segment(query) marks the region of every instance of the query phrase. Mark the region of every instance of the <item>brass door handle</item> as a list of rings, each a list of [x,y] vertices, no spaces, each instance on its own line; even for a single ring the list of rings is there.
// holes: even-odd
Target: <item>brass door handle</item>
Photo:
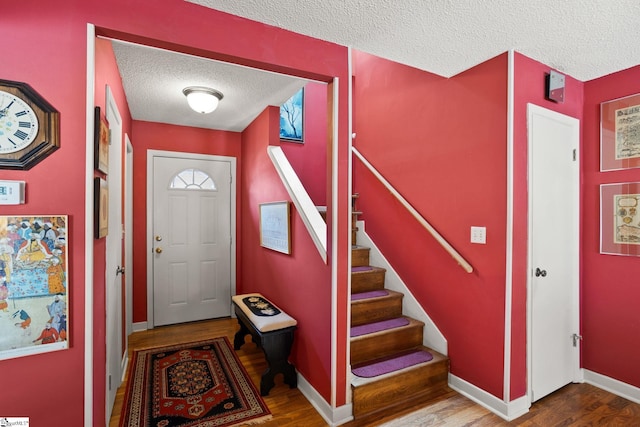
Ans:
[[[158,247],[156,249],[155,247],[155,252],[158,254],[162,253],[162,248]]]

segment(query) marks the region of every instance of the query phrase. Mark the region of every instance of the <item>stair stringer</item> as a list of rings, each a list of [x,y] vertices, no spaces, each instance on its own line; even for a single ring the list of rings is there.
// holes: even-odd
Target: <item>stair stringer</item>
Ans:
[[[370,247],[369,259],[370,257],[370,265],[381,267],[386,269],[385,282],[385,288],[391,290],[399,292],[404,294],[403,303],[403,314],[418,320],[424,322],[423,345],[427,347],[431,348],[444,355],[448,356],[448,347],[447,340],[413,295],[375,244],[366,233],[364,221],[357,221],[357,241],[359,246]]]

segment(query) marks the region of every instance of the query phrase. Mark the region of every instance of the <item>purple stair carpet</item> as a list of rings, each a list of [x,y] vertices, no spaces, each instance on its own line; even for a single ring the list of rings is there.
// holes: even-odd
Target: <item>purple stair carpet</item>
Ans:
[[[376,291],[372,291],[354,294],[351,295],[351,301],[355,301],[370,298],[386,296],[389,294],[386,290],[374,290]]]
[[[369,271],[373,270],[373,267],[369,266],[360,266],[358,267],[352,267],[351,270],[352,272],[356,272]]]
[[[362,325],[351,327],[350,337],[355,337],[363,335],[382,331],[408,325],[409,324],[409,320],[405,318],[393,318],[395,319],[386,320]]]
[[[427,351],[421,350],[416,350],[397,357],[383,360],[352,369],[353,374],[360,377],[370,378],[382,375],[416,365],[422,363],[427,362],[433,359],[433,355]]]

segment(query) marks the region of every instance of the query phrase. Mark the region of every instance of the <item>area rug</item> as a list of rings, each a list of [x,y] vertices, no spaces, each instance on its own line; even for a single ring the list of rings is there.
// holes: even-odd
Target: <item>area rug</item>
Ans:
[[[222,337],[204,341],[142,350],[134,352],[132,357],[120,421],[120,427],[174,427],[229,427],[239,425],[259,423],[271,418],[270,412],[233,350],[227,338]]]

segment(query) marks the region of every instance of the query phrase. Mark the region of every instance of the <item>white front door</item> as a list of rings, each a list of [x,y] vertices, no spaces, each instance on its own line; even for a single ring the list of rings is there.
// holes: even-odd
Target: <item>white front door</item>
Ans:
[[[530,392],[531,400],[535,401],[571,382],[579,380],[579,340],[574,340],[573,335],[579,333],[579,161],[578,153],[579,141],[579,120],[530,104],[528,110],[530,244],[529,251],[529,342]]]
[[[108,86],[106,92],[106,118],[108,122],[111,135],[109,150],[109,165],[107,179],[109,191],[108,208],[109,206],[108,231],[106,239],[105,281],[106,285],[106,358],[107,368],[106,377],[107,401],[107,423],[115,400],[116,392],[121,382],[123,349],[122,336],[122,276],[119,269],[122,265],[122,217],[121,180],[122,168],[121,160],[122,144],[122,128],[121,117],[114,99]]]
[[[173,157],[159,155],[153,157],[153,325],[157,326],[206,319],[231,316],[231,261],[232,257],[231,163],[226,161]]]

